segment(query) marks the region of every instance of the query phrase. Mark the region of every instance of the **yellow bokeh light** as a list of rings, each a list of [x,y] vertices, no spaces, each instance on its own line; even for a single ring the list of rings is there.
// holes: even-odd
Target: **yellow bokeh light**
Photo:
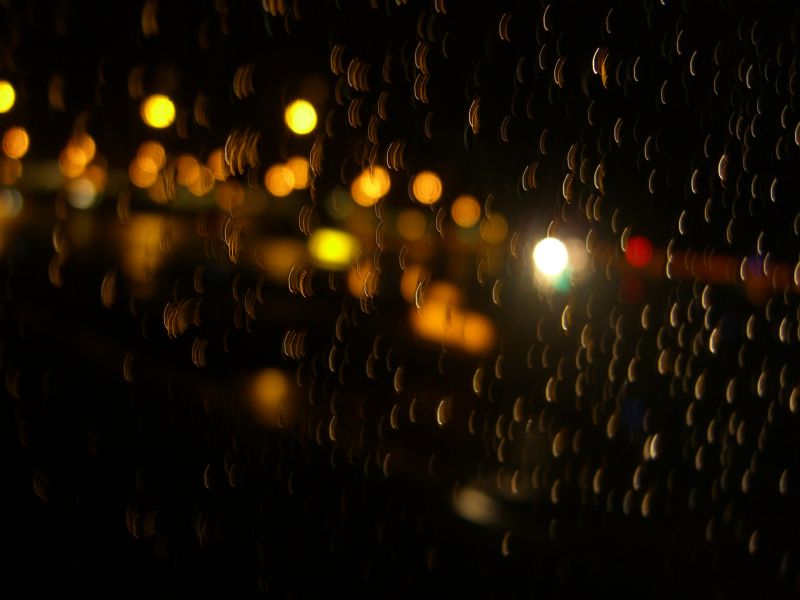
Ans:
[[[135,214],[131,218],[121,237],[123,248],[121,260],[121,267],[123,272],[128,278],[137,283],[144,283],[149,281],[162,262],[163,256],[162,236],[165,219],[163,215],[149,214]]]
[[[451,215],[455,223],[459,226],[465,228],[473,227],[480,220],[481,214],[481,205],[473,196],[466,194],[457,197],[451,207]]]
[[[89,181],[94,187],[97,194],[105,190],[108,176],[105,166],[100,164],[94,163],[87,167],[83,175],[83,177]]]
[[[295,186],[295,177],[293,172],[290,168],[283,164],[277,164],[270,167],[265,173],[264,182],[266,189],[273,195],[279,197],[284,197],[291,193]]]
[[[421,308],[412,307],[410,314],[410,323],[415,333],[423,339],[478,355],[486,352],[495,344],[496,331],[491,319],[480,313],[460,308],[463,296],[462,291],[451,284],[436,282],[426,291]]]
[[[145,141],[140,146],[138,150],[137,156],[141,163],[142,168],[148,171],[156,172],[164,166],[166,158],[166,153],[163,145],[156,141]]]
[[[73,136],[70,140],[68,146],[74,149],[76,153],[76,159],[78,162],[83,161],[84,165],[86,165],[94,159],[96,151],[96,144],[93,137],[86,133],[81,133]],[[77,152],[82,153],[82,158],[77,157]]]
[[[196,182],[201,177],[200,166],[196,158],[188,154],[184,154],[177,158],[176,169],[176,179],[179,184],[188,186]]]
[[[377,165],[366,169],[351,183],[351,194],[356,203],[366,207],[374,205],[379,199],[387,194],[391,187],[391,180],[388,171],[381,166]]]
[[[196,196],[201,197],[210,192],[213,187],[215,179],[211,170],[206,167],[200,167],[198,177],[188,184],[187,187],[192,194]]]
[[[421,239],[425,234],[427,227],[427,221],[424,215],[419,210],[409,209],[401,211],[397,218],[397,229],[400,234],[405,240],[414,241]]]
[[[5,80],[0,80],[0,113],[6,113],[15,105],[16,94],[14,88],[11,83]]]
[[[420,283],[424,281],[428,278],[429,274],[425,271],[421,265],[413,264],[406,267],[401,277],[400,284],[400,292],[402,297],[409,303],[414,301],[417,289]]]
[[[143,120],[148,126],[155,128],[165,128],[171,125],[175,118],[176,112],[174,103],[167,96],[160,94],[155,94],[147,97],[142,103],[140,112]]]
[[[140,188],[147,188],[154,184],[158,176],[158,169],[154,168],[154,163],[148,158],[139,156],[132,161],[129,168],[129,178],[134,185]]]
[[[420,203],[429,205],[438,201],[442,194],[442,184],[441,180],[437,174],[431,171],[422,171],[414,177],[412,184],[412,194]]]
[[[87,161],[83,152],[79,149],[72,146],[68,146],[60,153],[59,160],[59,167],[62,173],[65,177],[72,178],[80,176],[85,169]]]
[[[72,178],[78,177],[82,175],[87,165],[91,162],[95,155],[96,151],[96,145],[94,139],[88,133],[81,133],[73,136],[59,156],[59,166],[62,173],[65,177]]]
[[[250,389],[250,396],[253,409],[263,424],[273,426],[281,426],[291,419],[293,407],[291,403],[293,387],[289,375],[275,368],[268,368],[255,375],[252,381]]]
[[[506,219],[502,215],[494,214],[480,222],[480,235],[484,242],[491,244],[499,244],[503,242],[507,236],[508,228]]]
[[[308,186],[309,174],[309,163],[307,159],[301,156],[297,156],[288,159],[285,166],[290,169],[294,176],[294,189],[304,189]]]
[[[377,283],[378,281],[377,274],[371,266],[364,264],[359,268],[355,267],[351,268],[348,274],[347,281],[348,291],[355,297],[361,297],[362,295],[368,297],[373,297],[377,290]]]
[[[10,127],[3,136],[2,145],[3,151],[9,158],[16,159],[22,158],[27,152],[29,148],[29,137],[27,131],[21,127]]]
[[[349,266],[352,258],[358,252],[360,244],[354,236],[339,230],[322,228],[316,230],[309,239],[308,246],[310,255],[320,267],[332,269],[344,269]]]
[[[222,148],[215,149],[217,150],[212,151],[207,160],[207,166],[211,171],[215,179],[219,181],[224,181],[228,175],[228,170],[225,163],[224,152]]]
[[[310,102],[300,99],[293,102],[288,106],[285,112],[285,121],[290,130],[294,133],[300,135],[304,135],[313,131],[317,123],[317,116],[315,108]]]

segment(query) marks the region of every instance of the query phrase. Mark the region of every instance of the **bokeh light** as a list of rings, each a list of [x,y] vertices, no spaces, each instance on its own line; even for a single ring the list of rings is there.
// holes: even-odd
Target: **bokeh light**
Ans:
[[[376,165],[366,169],[358,176],[353,181],[351,185],[351,194],[356,203],[362,206],[366,207],[374,205],[377,201],[388,193],[391,187],[391,180],[388,171],[380,165]]]
[[[286,167],[292,172],[294,179],[294,189],[298,190],[307,188],[309,179],[309,164],[307,159],[301,156],[290,157],[286,162]]]
[[[141,106],[141,116],[146,125],[155,128],[162,129],[170,126],[174,121],[176,113],[175,105],[168,96],[161,94],[156,94],[146,97]]]
[[[325,268],[339,270],[349,267],[352,259],[358,252],[360,245],[357,239],[350,234],[340,230],[325,228],[320,228],[313,232],[308,242],[309,253],[317,265]]]
[[[629,264],[636,268],[642,268],[648,265],[652,259],[653,255],[653,248],[652,244],[646,237],[640,236],[632,236],[627,241],[625,252],[626,259]]]
[[[284,164],[277,164],[271,166],[266,172],[264,178],[264,184],[269,193],[277,197],[284,197],[290,194],[295,189],[295,179],[293,171]]]
[[[548,237],[537,243],[533,251],[533,260],[536,267],[541,273],[549,277],[554,277],[562,273],[568,265],[568,254],[566,246],[559,240],[552,237]]]
[[[274,427],[281,427],[287,424],[292,414],[291,398],[292,386],[290,377],[280,369],[268,368],[259,372],[253,377],[250,387],[250,397],[251,405],[257,417],[262,424]]]
[[[176,180],[180,185],[188,186],[196,182],[201,177],[200,165],[196,158],[189,154],[183,154],[176,160]]]
[[[508,225],[504,216],[494,213],[482,221],[480,227],[480,235],[482,240],[488,244],[496,245],[502,243],[506,238],[508,230]]]
[[[428,205],[436,203],[441,197],[443,188],[441,180],[437,174],[432,171],[421,171],[414,176],[411,186],[413,195],[420,203]]]
[[[286,108],[285,115],[285,121],[290,130],[297,135],[305,135],[312,132],[315,128],[317,123],[317,114],[313,105],[306,100],[299,99],[294,101]]]
[[[23,198],[19,190],[12,188],[0,188],[0,219],[12,219],[17,217],[23,209]]]
[[[16,159],[20,159],[28,152],[29,146],[29,137],[27,131],[22,127],[10,127],[5,133],[2,140],[2,145],[3,151],[9,158]]]
[[[15,104],[16,96],[15,90],[12,84],[5,80],[0,80],[0,113],[5,113],[11,110]]]
[[[425,234],[427,227],[427,219],[419,210],[411,209],[407,209],[400,212],[397,218],[397,228],[402,238],[408,241],[415,241],[421,239]]]
[[[459,226],[465,228],[470,228],[477,224],[481,216],[481,205],[473,196],[466,194],[457,197],[454,201],[451,207],[451,215],[455,223]]]
[[[224,152],[223,148],[217,148],[209,154],[206,164],[211,171],[216,181],[223,181],[228,178],[229,173],[225,163]]]

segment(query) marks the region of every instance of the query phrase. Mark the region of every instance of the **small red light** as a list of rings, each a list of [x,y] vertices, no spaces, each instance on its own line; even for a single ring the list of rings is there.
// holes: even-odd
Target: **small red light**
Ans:
[[[630,265],[636,268],[642,268],[649,264],[653,255],[653,248],[651,242],[646,238],[642,236],[636,236],[629,238],[626,249],[626,259]]]

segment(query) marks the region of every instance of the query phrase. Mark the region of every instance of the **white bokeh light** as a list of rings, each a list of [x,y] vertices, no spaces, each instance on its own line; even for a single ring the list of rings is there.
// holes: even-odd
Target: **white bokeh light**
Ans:
[[[551,277],[558,275],[567,267],[568,261],[568,254],[566,246],[558,239],[549,237],[544,239],[537,243],[533,251],[533,258],[536,268],[545,275]]]

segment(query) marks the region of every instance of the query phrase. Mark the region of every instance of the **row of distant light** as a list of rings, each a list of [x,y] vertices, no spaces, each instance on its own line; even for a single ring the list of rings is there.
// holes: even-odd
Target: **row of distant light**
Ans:
[[[295,189],[307,187],[308,161],[301,157],[295,157],[280,165],[273,165],[265,174],[265,186],[274,196],[285,196]],[[389,192],[391,185],[389,173],[382,167],[377,165],[363,171],[351,184],[351,195],[355,202],[364,207],[373,205]],[[563,242],[553,237],[547,237],[536,244],[532,255],[535,267],[548,279],[559,278],[569,265],[569,253]],[[155,128],[166,128],[174,122],[176,112],[174,104],[166,95],[156,94],[146,97],[141,106],[141,116],[146,124]],[[141,186],[154,182],[153,176],[163,164],[164,156],[163,148],[155,142],[142,148],[131,169],[131,178]],[[290,130],[297,135],[307,135],[316,128],[317,120],[316,110],[310,102],[299,98],[289,105],[284,114],[285,121]],[[412,195],[422,204],[434,204],[441,198],[443,186],[440,177],[432,171],[422,171],[412,178],[410,188]],[[469,195],[460,195],[451,206],[452,219],[460,226],[466,228],[472,227],[480,220],[481,208],[477,200]],[[312,247],[324,262],[331,263],[331,257],[349,256],[350,252],[340,236],[331,234],[313,242]],[[3,151],[9,158],[19,159],[27,152],[29,144],[27,132],[22,127],[11,127],[3,137]],[[653,249],[648,239],[639,236],[629,239],[626,249],[626,258],[633,267],[642,268],[651,261]],[[8,112],[14,105],[16,96],[14,88],[8,81],[0,80],[0,113]],[[68,156],[62,156],[62,170],[74,163],[84,167],[92,158],[94,147],[93,142],[89,155],[81,160],[73,160]],[[214,156],[209,165],[209,171],[215,179],[224,179],[221,167],[221,156]],[[65,151],[76,148],[82,151],[81,144],[70,144]],[[185,169],[193,171],[194,162]]]

